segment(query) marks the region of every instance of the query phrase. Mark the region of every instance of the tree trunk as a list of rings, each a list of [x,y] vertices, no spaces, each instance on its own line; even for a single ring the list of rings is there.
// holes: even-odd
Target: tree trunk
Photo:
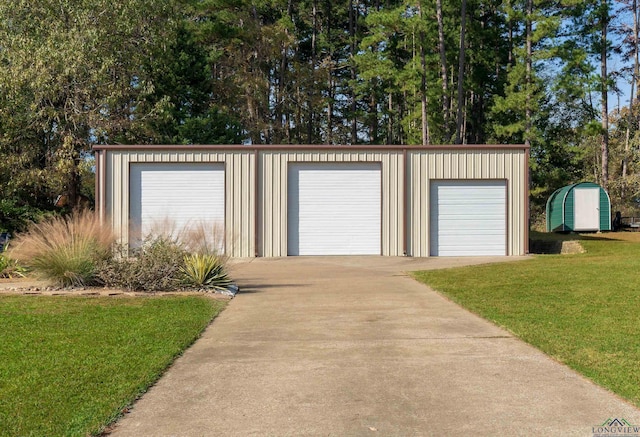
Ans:
[[[328,89],[327,108],[327,131],[326,138],[327,144],[334,144],[333,133],[333,113],[335,94],[335,86],[333,76],[333,50],[330,50],[328,55],[327,70]],[[326,40],[331,42],[332,17],[331,0],[325,1],[326,11]]]
[[[390,92],[388,95],[388,109],[387,107],[388,112],[387,135],[387,144],[394,144],[393,137],[393,116],[392,118],[393,102],[392,95]]]
[[[533,34],[532,30],[533,8],[533,0],[527,0],[526,7],[526,76],[525,80],[526,84],[525,105],[525,125],[524,140],[526,145],[530,144],[531,138],[532,116],[531,100],[532,98],[532,47]]]
[[[429,138],[429,130],[427,114],[427,92],[426,77],[427,71],[424,45],[425,43],[424,32],[420,30],[419,35],[421,69],[421,84],[420,88],[421,100],[421,131],[422,145],[428,145],[430,141]],[[418,1],[419,15],[422,20],[422,9]]]
[[[512,16],[509,16],[507,26],[508,24],[508,43],[509,41],[508,50],[508,66],[513,66],[514,64],[514,58],[513,29],[513,20],[514,20]],[[509,6],[511,6],[511,2],[509,0]]]
[[[312,30],[310,72],[312,83],[312,87],[308,94],[308,114],[307,137],[307,144],[314,144],[314,132],[315,114],[314,110],[316,82],[315,74],[316,68],[317,34],[317,1],[314,0],[312,4]]]
[[[371,144],[376,144],[378,139],[378,114],[377,107],[378,105],[376,97],[375,88],[371,94],[370,101],[370,107],[369,114],[370,112],[369,135],[369,140]]]
[[[351,77],[352,83],[355,83],[356,77],[356,72],[354,64],[354,59],[356,52],[356,12],[354,8],[354,0],[349,0],[349,23],[350,49]],[[355,90],[351,86],[351,140],[351,144],[357,144],[357,119],[356,115],[357,105]]]
[[[607,190],[609,175],[608,169],[609,151],[609,138],[608,131],[609,127],[608,118],[608,89],[607,78],[608,74],[607,67],[607,34],[609,22],[609,16],[607,0],[602,0],[601,7],[602,7],[601,16],[601,51],[600,55],[601,67],[601,97],[602,119],[601,152],[601,167],[602,185]]]
[[[436,0],[436,14],[438,25],[438,42],[440,58],[440,71],[442,83],[442,104],[445,141],[450,141],[450,108],[448,84],[446,52],[444,30],[442,4],[442,0]]]
[[[291,142],[289,124],[289,108],[285,108],[285,104],[287,91],[286,86],[288,67],[289,69],[288,52],[288,47],[286,42],[283,42],[281,56],[278,89],[278,98],[276,102],[276,121],[275,125],[279,127],[279,131],[274,137],[274,142],[279,144],[283,142],[283,138],[286,138],[288,143]],[[293,1],[289,0],[287,4],[287,14],[290,18],[292,14]],[[288,29],[285,32],[288,37]]]
[[[274,134],[274,141],[279,144],[282,140],[283,133],[285,129],[285,123],[283,113],[285,98],[285,93],[286,71],[288,67],[287,50],[286,44],[284,42],[281,47],[281,56],[279,68],[278,83],[278,88],[275,105],[275,121],[274,126],[279,126]]]
[[[461,144],[463,139],[462,136],[463,123],[464,105],[465,102],[463,80],[464,80],[465,58],[465,43],[466,21],[466,0],[461,0],[461,18],[460,39],[459,54],[458,77],[458,94],[457,98],[458,102],[457,113],[456,144]]]
[[[622,175],[621,198],[624,199],[626,192],[626,180],[628,169],[628,157],[630,149],[630,135],[631,129],[634,119],[634,114],[635,86],[639,76],[639,67],[638,40],[638,21],[637,0],[632,0],[633,22],[633,44],[634,62],[633,75],[630,86],[629,103],[625,141],[624,154],[622,164]]]

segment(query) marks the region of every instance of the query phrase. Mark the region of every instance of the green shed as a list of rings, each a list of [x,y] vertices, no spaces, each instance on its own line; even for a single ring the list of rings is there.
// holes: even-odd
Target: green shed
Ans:
[[[549,198],[546,205],[546,220],[548,232],[611,231],[611,210],[609,194],[599,185],[589,182],[582,182],[557,189]]]

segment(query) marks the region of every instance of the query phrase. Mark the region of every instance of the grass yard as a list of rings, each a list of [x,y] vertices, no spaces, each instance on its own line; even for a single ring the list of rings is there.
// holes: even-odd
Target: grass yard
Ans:
[[[573,255],[542,255],[528,261],[421,272],[415,272],[415,277],[470,310],[504,327],[522,339],[640,407],[640,233],[625,232],[583,236],[581,242],[588,253]]]
[[[225,303],[201,296],[189,296],[121,298],[17,296],[0,296],[0,436],[81,436],[98,433],[118,416],[122,410],[154,382],[174,359],[196,340],[202,331],[223,308]]]

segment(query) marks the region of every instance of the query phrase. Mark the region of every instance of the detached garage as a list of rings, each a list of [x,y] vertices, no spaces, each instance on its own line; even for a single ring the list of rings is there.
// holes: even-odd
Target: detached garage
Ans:
[[[321,255],[443,256],[522,255],[528,252],[528,147],[523,145],[388,146],[102,146],[96,147],[96,206],[104,221],[109,221],[122,243],[134,245],[166,218],[179,228],[201,223],[216,224],[222,229],[224,252],[233,257],[267,257]]]

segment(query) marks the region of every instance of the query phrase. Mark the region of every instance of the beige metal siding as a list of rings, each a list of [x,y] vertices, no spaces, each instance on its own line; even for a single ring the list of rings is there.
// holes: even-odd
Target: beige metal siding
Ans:
[[[287,170],[289,162],[380,162],[382,167],[382,206],[381,217],[382,255],[393,256],[403,255],[403,216],[402,203],[403,195],[403,156],[401,151],[331,150],[312,150],[302,151],[280,150],[265,150],[260,153],[259,165],[260,171],[260,215],[262,219],[260,226],[260,245],[262,250],[258,255],[268,257],[287,256]]]
[[[176,151],[166,150],[146,150],[142,151],[112,150],[106,151],[104,168],[106,172],[104,190],[101,194],[104,204],[106,216],[111,219],[114,231],[122,243],[129,243],[129,169],[131,163],[187,163],[191,162],[206,163],[225,163],[225,249],[228,255],[235,257],[251,257],[255,255],[255,215],[254,211],[255,157],[253,151],[226,151],[189,150],[181,149]]]
[[[287,171],[289,162],[379,162],[382,169],[381,254],[389,256],[401,256],[406,248],[409,256],[429,256],[429,188],[431,179],[501,179],[507,181],[507,252],[510,256],[523,254],[527,251],[528,177],[528,149],[524,146],[438,146],[434,147],[366,146],[301,146],[296,148],[284,146],[258,146],[254,149],[241,146],[156,146],[108,146],[95,150],[99,155],[98,165],[97,195],[101,215],[112,222],[113,229],[124,243],[128,243],[129,219],[129,166],[135,162],[216,162],[225,164],[225,209],[226,249],[228,254],[235,257],[250,257],[256,255],[270,257],[287,255]]]
[[[526,228],[527,224],[525,214],[527,210],[526,188],[527,178],[526,149],[467,149],[463,148],[452,150],[412,150],[408,148],[408,164],[410,192],[408,210],[408,227],[409,231],[408,254],[412,256],[421,257],[429,256],[429,184],[432,179],[505,179],[507,183],[507,255],[523,255],[526,250]]]

